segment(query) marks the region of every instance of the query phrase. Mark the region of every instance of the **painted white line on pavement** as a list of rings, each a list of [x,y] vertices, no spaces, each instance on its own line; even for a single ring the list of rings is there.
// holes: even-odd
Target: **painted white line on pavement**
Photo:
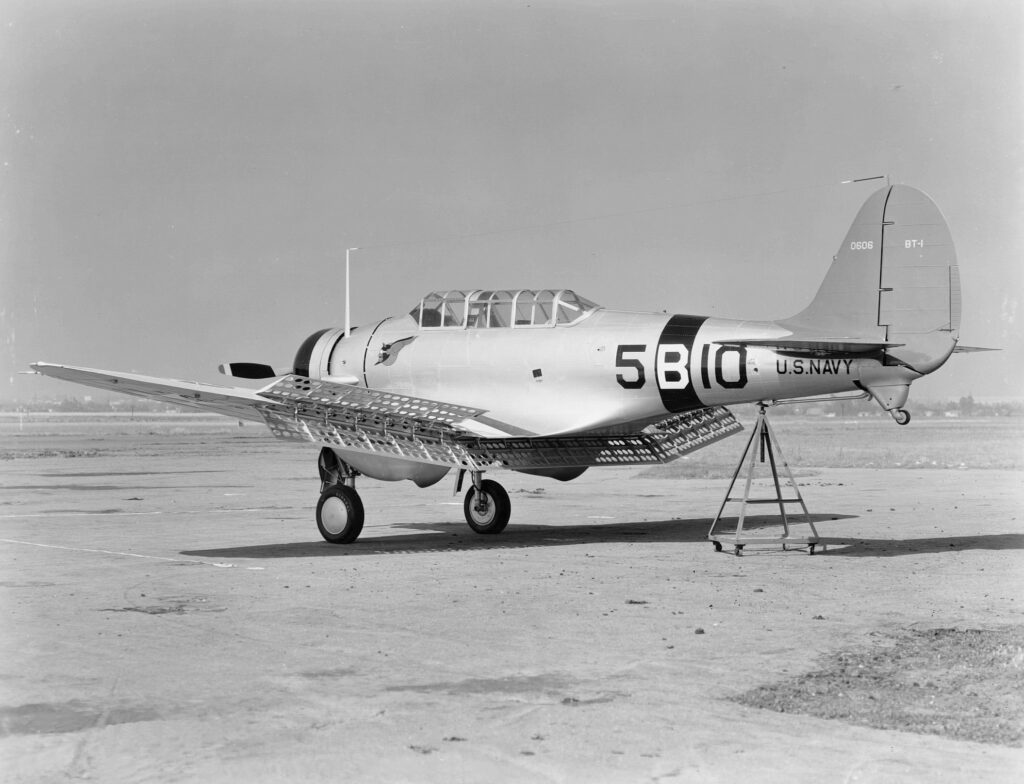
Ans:
[[[223,568],[232,568],[235,564],[220,562],[211,562],[198,559],[190,559],[172,558],[109,550],[86,548],[80,548],[8,539],[0,539],[0,542],[77,552],[123,556],[182,563],[195,563]]]
[[[238,513],[247,512],[264,512],[268,510],[261,508],[236,508],[232,509],[200,510],[176,510],[169,512],[161,510],[151,511],[97,511],[93,512],[83,511],[50,512],[19,514],[8,514],[0,515],[0,519],[14,519],[48,517],[104,516],[140,516],[170,514],[184,515],[189,514],[198,514],[228,512]]]

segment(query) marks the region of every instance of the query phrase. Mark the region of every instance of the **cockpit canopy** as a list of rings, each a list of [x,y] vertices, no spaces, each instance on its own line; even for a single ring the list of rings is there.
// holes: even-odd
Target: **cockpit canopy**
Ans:
[[[549,327],[576,323],[600,307],[569,289],[547,290],[483,291],[485,290],[433,292],[424,297],[410,312],[410,316],[423,328],[443,328],[456,329]]]

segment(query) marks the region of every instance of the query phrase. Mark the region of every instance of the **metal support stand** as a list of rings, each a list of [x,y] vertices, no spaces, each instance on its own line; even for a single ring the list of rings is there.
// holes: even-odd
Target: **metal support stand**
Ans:
[[[714,544],[716,551],[722,551],[722,544],[731,544],[738,557],[746,544],[781,544],[784,550],[792,546],[807,547],[812,556],[819,541],[819,537],[792,473],[784,458],[766,413],[767,404],[761,402],[755,427],[738,463],[722,503],[707,535],[708,540]],[[777,504],[784,531],[781,536],[753,536],[744,534],[744,525],[748,504]],[[750,499],[750,493],[758,450],[754,449],[755,441],[759,446],[760,462],[764,464],[766,455],[770,464],[775,491],[775,498]],[[736,529],[732,534],[714,534],[727,503],[736,501],[741,503]],[[794,536],[790,531],[789,518],[786,511],[786,504],[800,504],[805,522],[810,526],[811,536]],[[787,475],[795,497],[783,497],[775,454],[777,450],[780,462]],[[746,460],[747,474],[742,498],[730,496]]]

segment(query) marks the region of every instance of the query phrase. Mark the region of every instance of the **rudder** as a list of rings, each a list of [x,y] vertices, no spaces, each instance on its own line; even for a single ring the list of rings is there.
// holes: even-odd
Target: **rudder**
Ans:
[[[890,190],[884,213],[882,262],[879,290],[879,325],[885,328],[887,340],[904,345],[888,350],[888,356],[922,373],[932,372],[946,360],[955,346],[960,323],[960,285],[955,251],[950,233],[941,212],[931,199],[921,191],[907,186],[894,186]]]

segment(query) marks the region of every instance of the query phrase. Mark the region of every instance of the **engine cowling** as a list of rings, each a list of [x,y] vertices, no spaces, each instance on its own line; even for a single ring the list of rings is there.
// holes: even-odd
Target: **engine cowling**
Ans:
[[[297,351],[293,364],[293,374],[317,380],[326,380],[344,384],[360,384],[364,382],[363,367],[367,346],[373,330],[366,330],[357,337],[355,327],[346,339],[344,328],[332,328],[317,331],[304,340]],[[421,487],[427,487],[439,481],[451,470],[447,467],[389,456],[376,455],[330,446],[337,457],[365,476],[384,481],[394,481],[409,479]]]
[[[362,355],[366,348],[355,336],[355,328],[346,339],[344,328],[329,328],[315,332],[304,340],[295,355],[292,372],[296,375],[303,376],[313,379],[331,379],[343,383],[356,383],[362,376]]]

